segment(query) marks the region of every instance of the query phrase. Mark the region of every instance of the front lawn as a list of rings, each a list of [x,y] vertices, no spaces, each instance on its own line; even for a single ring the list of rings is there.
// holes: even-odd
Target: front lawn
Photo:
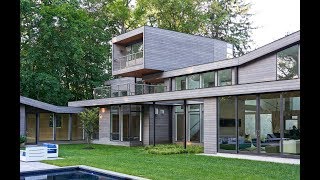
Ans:
[[[191,154],[176,154],[166,155],[150,154],[142,147],[123,147],[119,146],[93,145],[96,149],[90,150],[83,149],[84,144],[68,144],[70,145],[61,144],[59,147],[59,156],[65,159],[44,161],[46,163],[60,166],[85,165],[99,168],[123,173],[153,179],[256,179],[285,179],[283,180],[299,179],[300,173],[300,165],[293,165],[265,162],[215,157],[203,156]]]

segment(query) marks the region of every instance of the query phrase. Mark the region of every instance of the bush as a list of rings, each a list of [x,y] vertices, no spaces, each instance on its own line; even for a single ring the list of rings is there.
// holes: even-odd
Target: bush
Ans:
[[[20,135],[20,144],[27,142],[26,141],[26,136],[22,135]]]
[[[184,149],[183,145],[173,144],[160,144],[162,145],[150,146],[146,146],[145,149],[149,154],[159,154],[164,155],[175,154],[192,153],[203,153],[203,147],[198,145],[189,145],[188,144],[187,149]]]

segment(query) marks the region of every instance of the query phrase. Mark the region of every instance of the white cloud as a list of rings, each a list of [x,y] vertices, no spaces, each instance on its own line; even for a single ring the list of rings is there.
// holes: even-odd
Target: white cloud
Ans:
[[[260,28],[253,30],[252,38],[253,38],[255,44],[253,48],[257,48],[283,37],[287,34],[293,33],[294,32],[300,30],[300,0],[247,0],[247,2],[251,2],[253,4],[250,12],[256,14],[252,17],[253,25]]]

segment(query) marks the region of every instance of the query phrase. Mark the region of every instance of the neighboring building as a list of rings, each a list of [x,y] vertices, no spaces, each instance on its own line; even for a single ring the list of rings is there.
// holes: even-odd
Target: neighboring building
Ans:
[[[95,99],[69,102],[68,106],[81,107],[100,106],[100,122],[99,139],[94,143],[130,146],[139,145],[149,145],[155,143],[188,143],[203,144],[205,153],[212,153],[223,152],[281,156],[288,157],[300,157],[300,62],[299,49],[300,35],[299,31],[275,41],[237,58],[232,58],[232,45],[223,41],[145,26],[112,38],[112,74],[118,76],[117,80],[108,81],[107,86],[95,88],[94,93]]]
[[[26,144],[36,144],[40,142],[57,141],[66,141],[83,140],[84,138],[83,128],[80,124],[77,113],[81,112],[84,108],[74,107],[70,107],[56,106],[32,99],[26,97],[20,96],[20,135],[26,135],[27,139]]]

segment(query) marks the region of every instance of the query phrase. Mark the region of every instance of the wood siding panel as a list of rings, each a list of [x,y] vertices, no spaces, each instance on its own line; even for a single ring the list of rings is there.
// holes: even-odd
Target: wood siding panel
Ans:
[[[20,104],[20,135],[25,135],[26,131],[26,116],[25,109],[25,105]]]
[[[92,106],[113,104],[136,103],[157,101],[186,99],[199,98],[211,97],[220,96],[233,95],[250,94],[255,93],[276,92],[281,91],[300,90],[300,79],[295,79],[293,80],[286,80],[278,81],[264,82],[248,84],[243,84],[228,86],[208,88],[191,90],[176,91],[170,92],[150,94],[132,96],[120,97],[109,98],[103,99],[96,99],[90,100],[69,102],[68,105],[77,107],[88,106]]]
[[[216,40],[188,34],[156,28],[150,27],[145,27],[144,38],[144,45],[145,49],[144,53],[145,63],[145,68],[150,69],[154,69],[166,71],[184,67],[186,67],[206,63],[213,62],[215,58],[214,53],[215,44]],[[216,44],[219,46],[224,42],[220,41]],[[221,52],[221,47],[219,49]]]
[[[217,103],[216,98],[205,98],[204,101],[204,153],[209,154],[213,154],[217,153]]]
[[[102,139],[106,139],[110,140],[110,107],[103,107],[99,109],[99,140]]]
[[[155,129],[156,131],[155,140],[156,144],[167,143],[171,142],[170,141],[169,132],[169,107],[167,106],[160,105],[156,105],[156,109],[157,107],[159,110],[159,114],[156,115],[156,125]],[[154,121],[153,118],[153,105],[151,105],[149,106],[150,118],[150,127],[149,132],[150,132],[149,136],[149,140],[150,144],[153,144],[153,139],[154,135],[153,126]],[[164,114],[160,114],[160,109],[165,110],[164,111]]]
[[[276,54],[273,54],[243,65],[238,67],[238,76],[239,84],[250,83],[268,81],[275,81],[276,79]]]
[[[143,79],[151,79],[158,78],[158,79],[178,76],[195,73],[230,67],[234,66],[238,66],[246,63],[250,61],[254,61],[256,59],[266,55],[277,51],[280,50],[285,47],[298,43],[300,40],[300,31],[290,35],[268,44],[250,52],[242,56],[236,58],[224,60],[208,63],[205,64],[195,65],[191,67],[184,67],[186,68],[181,67],[178,69],[173,70],[155,74],[149,75],[144,76]]]

